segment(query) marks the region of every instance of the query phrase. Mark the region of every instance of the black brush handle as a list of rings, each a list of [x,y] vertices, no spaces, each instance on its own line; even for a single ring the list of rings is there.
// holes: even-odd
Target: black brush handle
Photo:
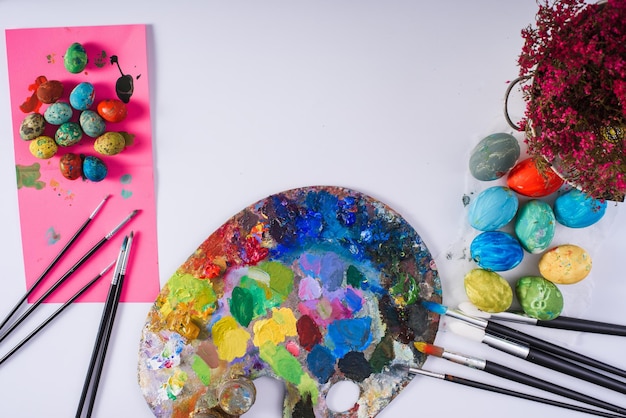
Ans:
[[[562,329],[576,331],[621,336],[626,336],[626,326],[595,321],[576,318],[560,316],[548,321],[542,320],[538,320],[536,324],[542,327]]]
[[[543,390],[584,403],[624,415],[626,415],[626,409],[584,394],[529,375],[523,373],[499,364],[487,361],[483,370],[497,376]]]
[[[528,394],[480,382],[446,374],[444,378],[445,380],[467,386],[519,398],[558,407],[608,418],[623,418],[623,416],[607,412],[567,403]]]
[[[529,353],[526,359],[534,363],[586,381],[621,393],[626,395],[626,383],[589,369],[577,364],[542,351],[530,348]]]
[[[528,344],[532,348],[538,349],[549,353],[555,355],[574,361],[626,378],[626,371],[573,351],[522,332],[498,323],[488,321],[485,330],[493,334],[508,338]]]

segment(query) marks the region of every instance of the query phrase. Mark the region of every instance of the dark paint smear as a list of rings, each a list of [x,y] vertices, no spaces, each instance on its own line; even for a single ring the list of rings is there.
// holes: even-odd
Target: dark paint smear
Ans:
[[[116,84],[116,93],[118,97],[121,101],[128,104],[130,100],[134,91],[134,86],[133,77],[128,74],[124,74],[120,66],[117,55],[112,55],[110,58],[111,65],[116,64],[121,76],[117,79]]]
[[[322,335],[316,323],[307,315],[302,315],[298,320],[296,324],[297,332],[299,337],[299,341],[301,346],[308,351],[311,351],[311,349],[322,341]]]
[[[308,393],[306,396],[299,399],[297,403],[296,403],[292,412],[292,417],[297,418],[315,418],[311,397]]]
[[[369,362],[365,358],[364,353],[352,351],[346,354],[343,358],[338,361],[338,366],[341,372],[349,379],[359,382],[361,382],[372,374],[373,370]]]
[[[378,373],[382,371],[384,367],[388,365],[394,357],[393,338],[387,334],[376,347],[373,352],[369,362],[373,372]]]
[[[323,346],[318,344],[310,352],[307,357],[307,365],[309,369],[315,376],[320,383],[324,384],[331,378],[335,370],[335,357],[329,349]]]

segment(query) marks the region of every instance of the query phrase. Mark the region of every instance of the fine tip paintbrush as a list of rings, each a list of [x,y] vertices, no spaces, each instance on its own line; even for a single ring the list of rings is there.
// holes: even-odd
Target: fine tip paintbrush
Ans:
[[[90,417],[93,409],[101,375],[116,314],[120,299],[123,284],[129,259],[130,251],[134,237],[134,232],[131,231],[130,235],[125,237],[120,250],[114,274],[105,303],[100,323],[82,392],[76,414],[76,418],[80,418],[85,407],[85,403],[87,400],[87,410],[85,416]],[[89,400],[86,399],[89,393]]]
[[[72,236],[50,263],[28,289],[26,292],[18,301],[0,324],[0,330],[5,327],[10,320],[16,313],[31,294],[37,289],[44,279],[52,269],[56,265],[84,231],[91,222],[96,216],[104,204],[109,199],[110,195],[107,195],[98,205],[88,218],[83,223]]]
[[[626,395],[626,383],[612,378],[608,376],[562,358],[534,348],[528,344],[521,342],[515,341],[492,334],[486,330],[478,328],[457,320],[454,320],[448,323],[448,328],[454,333],[474,341],[480,342],[493,348],[530,362],[568,375],[621,393]]]
[[[431,312],[441,315],[445,315],[452,318],[458,319],[476,327],[486,330],[493,334],[520,342],[526,343],[535,348],[591,367],[622,377],[626,377],[626,370],[621,369],[563,347],[524,333],[515,329],[506,326],[486,319],[474,317],[457,310],[447,308],[447,307],[438,303],[430,301],[423,301],[422,305]]]
[[[624,408],[556,384],[524,373],[494,362],[457,353],[447,351],[441,347],[421,342],[415,342],[414,345],[416,349],[422,353],[442,358],[474,369],[481,370],[500,377],[555,394],[593,406],[621,414],[626,414],[626,408]]]
[[[608,418],[623,418],[623,416],[599,410],[588,408],[581,406],[546,398],[508,389],[473,380],[448,374],[434,372],[422,369],[399,364],[394,364],[395,368],[406,372],[413,375],[420,375],[447,381],[458,384],[491,392],[502,394],[521,399],[527,400],[562,408]]]
[[[458,305],[460,310],[472,316],[487,319],[492,319],[498,321],[503,321],[549,328],[574,331],[593,333],[618,336],[626,336],[626,325],[622,325],[584,319],[565,316],[559,316],[550,320],[541,320],[522,314],[510,312],[488,313],[478,309],[474,305],[469,302],[464,302]]]

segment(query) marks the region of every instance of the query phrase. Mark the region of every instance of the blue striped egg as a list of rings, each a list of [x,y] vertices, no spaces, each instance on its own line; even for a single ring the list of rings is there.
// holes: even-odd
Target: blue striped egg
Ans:
[[[547,249],[550,245],[555,234],[556,222],[554,212],[549,204],[541,200],[534,199],[527,201],[520,209],[515,224],[515,233],[522,247],[527,251],[534,254],[539,253]]]
[[[471,258],[482,268],[486,270],[497,271],[503,271],[510,270],[517,266],[522,261],[524,254],[523,248],[517,239],[510,234],[500,231],[487,231],[476,236],[470,244],[470,250]]]
[[[511,221],[514,217],[518,209],[519,203],[517,195],[508,187],[498,186],[493,186],[481,192],[470,204],[468,215],[470,225],[474,228],[481,231],[494,231],[500,229]]]
[[[573,228],[583,228],[594,224],[600,220],[604,215],[607,207],[607,202],[595,199],[581,191],[577,189],[573,189],[561,195],[555,200],[554,207],[554,212],[556,219],[560,224]]]

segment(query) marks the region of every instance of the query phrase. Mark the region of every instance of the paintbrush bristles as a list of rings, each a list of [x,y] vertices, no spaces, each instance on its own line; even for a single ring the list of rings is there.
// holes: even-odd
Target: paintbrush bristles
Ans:
[[[414,342],[414,345],[417,350],[424,354],[431,355],[433,355],[437,357],[442,357],[442,356],[444,352],[443,348],[423,342]]]

